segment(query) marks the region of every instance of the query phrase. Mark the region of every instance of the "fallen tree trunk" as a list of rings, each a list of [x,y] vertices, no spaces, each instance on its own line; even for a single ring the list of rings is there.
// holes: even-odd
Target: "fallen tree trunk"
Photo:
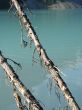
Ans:
[[[27,17],[27,16],[24,11],[23,8],[23,6],[21,6],[19,0],[11,0],[17,11],[17,13],[21,22],[21,23],[26,30],[28,35],[29,35],[30,39],[34,42],[35,46],[36,49],[40,57],[40,58],[44,64],[47,68],[51,75],[53,79],[57,85],[63,93],[65,98],[67,101],[69,105],[72,110],[80,110],[80,109],[77,103],[72,95],[72,94],[68,88],[66,84],[62,78],[59,73],[60,73],[59,68],[58,70],[57,65],[56,67],[52,61],[51,61],[46,52],[42,46],[34,29],[31,24],[31,23]]]
[[[27,103],[28,105],[28,109],[31,110],[43,110],[43,109],[40,105],[39,103],[31,93],[28,89],[27,91],[27,89],[21,81],[18,76],[15,72],[11,66],[12,65],[9,65],[6,58],[2,55],[1,50],[0,52],[0,64],[2,68],[3,68],[6,73],[6,74],[10,80],[10,81],[22,95]],[[20,98],[17,97],[17,94],[14,94],[15,98],[15,99],[19,100]],[[18,104],[19,106],[19,101],[17,102]]]

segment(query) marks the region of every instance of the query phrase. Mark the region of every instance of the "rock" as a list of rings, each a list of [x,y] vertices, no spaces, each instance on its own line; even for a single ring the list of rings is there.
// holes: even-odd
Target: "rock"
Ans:
[[[58,1],[58,2],[52,5],[49,5],[48,8],[51,9],[70,9],[68,8],[72,9],[77,8],[82,8],[82,6],[78,4],[77,4],[74,2],[69,2],[65,1],[67,2],[62,2]]]

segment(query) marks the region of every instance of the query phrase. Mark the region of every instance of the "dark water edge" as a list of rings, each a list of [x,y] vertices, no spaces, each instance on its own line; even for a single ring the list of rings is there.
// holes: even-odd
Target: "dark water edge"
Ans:
[[[4,10],[9,9],[10,5],[9,1],[7,0],[0,0],[0,10]]]
[[[26,6],[26,8],[29,7],[31,9],[47,9],[48,8],[48,4],[43,2],[42,0],[38,1],[39,0],[22,0],[25,2],[21,2],[23,1],[21,0],[20,1],[21,4]],[[0,10],[4,10],[9,9],[10,5],[10,1],[4,0],[0,0]],[[77,4],[82,5],[82,1],[78,0],[67,0],[65,1],[72,2],[73,2]],[[50,4],[53,5],[55,3]]]

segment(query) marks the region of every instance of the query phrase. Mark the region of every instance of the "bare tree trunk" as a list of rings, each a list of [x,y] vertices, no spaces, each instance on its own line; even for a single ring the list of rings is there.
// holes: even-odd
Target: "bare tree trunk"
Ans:
[[[58,67],[57,69],[57,65],[56,67],[52,61],[51,61],[46,52],[42,46],[35,31],[30,22],[28,18],[27,17],[27,16],[24,11],[23,8],[18,1],[19,0],[11,0],[17,11],[17,15],[18,14],[20,21],[21,19],[21,24],[23,25],[27,32],[28,35],[29,33],[29,36],[34,43],[35,45],[35,47],[40,57],[40,58],[44,64],[47,68],[51,75],[53,79],[63,93],[69,105],[72,110],[80,110],[80,109],[77,103],[72,95],[72,94],[68,88],[66,84],[62,78],[59,73],[60,73]]]
[[[43,110],[43,109],[40,105],[39,103],[31,93],[28,89],[27,91],[27,89],[21,81],[18,76],[15,72],[11,66],[12,65],[9,65],[6,58],[2,55],[1,50],[0,53],[0,64],[2,68],[3,68],[7,75],[10,80],[10,81],[22,95],[25,99],[29,107],[28,106],[29,110]],[[15,92],[14,96],[18,105],[19,105],[19,102],[21,102],[20,98]]]

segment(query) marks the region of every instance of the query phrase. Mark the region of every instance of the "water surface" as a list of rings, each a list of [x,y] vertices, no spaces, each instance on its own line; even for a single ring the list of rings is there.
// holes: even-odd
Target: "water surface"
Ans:
[[[65,75],[61,75],[67,84],[76,100],[81,108],[82,109],[82,81],[82,30],[82,9],[75,9],[73,10],[60,10],[56,11],[46,10],[42,10],[33,11],[33,12],[32,16],[28,11],[27,14],[29,17],[36,31],[43,46],[47,52],[49,56],[59,68],[62,72]],[[52,83],[51,78],[48,74],[47,70],[43,70],[45,69],[40,65],[39,57],[35,51],[35,58],[39,59],[38,60],[36,64],[35,62],[34,66],[32,66],[32,59],[34,48],[34,43],[30,49],[30,43],[29,45],[30,40],[26,37],[26,33],[23,29],[24,39],[28,42],[28,46],[25,48],[22,47],[21,42],[21,26],[17,16],[14,16],[12,12],[10,14],[6,11],[1,11],[0,14],[0,48],[5,56],[10,58],[16,61],[21,63],[22,67],[22,70],[20,69],[9,61],[13,66],[15,70],[21,79],[28,89],[30,89],[36,98],[38,99],[45,110],[54,110],[56,108],[60,107],[62,108],[68,105],[66,103],[60,91],[59,93],[56,86]],[[0,68],[0,109],[3,110],[11,110],[13,107],[13,110],[17,109],[14,99],[12,95],[12,88],[7,80],[7,77],[6,77],[2,68]],[[56,94],[57,93],[61,94],[60,95],[60,101]],[[51,89],[51,84],[53,85]]]

